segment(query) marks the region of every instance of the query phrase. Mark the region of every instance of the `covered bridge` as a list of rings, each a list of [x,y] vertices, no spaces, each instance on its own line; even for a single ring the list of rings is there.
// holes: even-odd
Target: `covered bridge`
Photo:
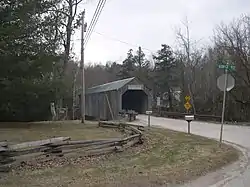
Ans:
[[[98,119],[105,120],[118,119],[120,111],[125,110],[133,110],[139,113],[144,113],[148,110],[151,105],[151,94],[148,88],[142,84],[139,80],[134,77],[129,78],[112,82],[97,86],[87,89],[85,99],[85,115],[88,116],[94,117]]]

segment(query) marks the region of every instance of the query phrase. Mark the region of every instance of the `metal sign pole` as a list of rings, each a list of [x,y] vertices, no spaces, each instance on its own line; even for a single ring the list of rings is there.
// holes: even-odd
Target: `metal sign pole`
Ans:
[[[226,99],[226,95],[228,79],[228,70],[226,67],[225,72],[226,76],[225,77],[225,83],[223,93],[223,103],[222,112],[221,123],[220,138],[220,142],[222,142],[223,129],[224,121],[225,109]]]

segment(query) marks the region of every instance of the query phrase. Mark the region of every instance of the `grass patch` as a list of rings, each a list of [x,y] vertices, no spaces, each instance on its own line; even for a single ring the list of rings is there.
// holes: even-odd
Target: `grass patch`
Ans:
[[[32,141],[51,138],[54,137],[58,137],[62,136],[67,137],[71,137],[72,140],[82,140],[93,139],[112,138],[121,136],[121,133],[112,129],[97,128],[98,124],[95,122],[87,122],[87,124],[82,124],[78,121],[65,121],[63,122],[47,122],[25,123],[0,123],[0,141],[6,140],[9,142],[15,142],[15,143],[28,141]]]
[[[0,181],[3,187],[11,187],[18,186],[22,187],[31,186],[69,186],[76,187],[89,186],[93,187],[118,186],[124,187],[135,186],[160,186],[169,183],[180,183],[198,177],[234,161],[238,159],[238,151],[229,146],[223,145],[220,149],[216,141],[207,139],[202,137],[164,129],[154,128],[145,132],[143,145],[139,145],[121,153],[89,158],[59,158],[51,163],[45,164],[44,167],[36,168],[36,166],[29,168],[24,168],[20,171],[14,171]],[[56,162],[62,162],[63,159],[64,164],[57,165]]]

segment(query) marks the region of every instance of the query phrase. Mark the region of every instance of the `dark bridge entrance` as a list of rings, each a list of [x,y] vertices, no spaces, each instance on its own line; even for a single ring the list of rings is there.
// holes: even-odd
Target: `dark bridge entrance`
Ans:
[[[148,97],[146,93],[142,90],[127,90],[122,96],[122,109],[125,110],[133,110],[139,113],[145,113],[148,107]]]
[[[97,119],[106,120],[113,120],[120,119],[120,113],[122,110],[133,110],[139,113],[145,113],[151,105],[152,97],[151,99],[151,94],[150,90],[146,87],[138,80],[134,77],[124,79],[111,82],[93,87],[87,89],[85,97],[85,115],[93,117]]]

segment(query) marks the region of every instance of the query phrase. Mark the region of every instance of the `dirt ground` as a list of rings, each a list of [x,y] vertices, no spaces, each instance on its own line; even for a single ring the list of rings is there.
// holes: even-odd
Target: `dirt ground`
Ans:
[[[70,186],[75,187],[89,186],[94,187],[117,186],[123,187],[134,186],[160,186],[171,183],[181,183],[206,174],[236,160],[239,153],[234,149],[224,144],[220,149],[216,141],[193,135],[187,135],[187,134],[164,129],[153,128],[144,132],[144,144],[132,148],[124,152],[96,157],[82,157],[79,155],[70,158],[64,157],[60,158],[56,158],[45,163],[39,161],[27,164],[6,175],[2,175],[0,182],[0,186],[5,187],[13,187],[17,186],[22,187],[30,186],[45,187],[49,186],[62,187]],[[51,131],[51,127],[43,128],[44,132],[49,131],[48,134],[56,136],[68,136],[77,133],[76,138],[83,137],[98,137],[117,136],[118,132],[109,129],[97,128],[90,125],[85,127],[79,126],[83,129],[73,130],[74,133],[71,132],[72,125],[64,124],[64,128],[55,129]],[[35,130],[24,133],[27,136],[32,137]],[[20,135],[16,133],[19,138],[12,138],[16,140],[20,139]],[[2,133],[0,128],[0,138]]]

